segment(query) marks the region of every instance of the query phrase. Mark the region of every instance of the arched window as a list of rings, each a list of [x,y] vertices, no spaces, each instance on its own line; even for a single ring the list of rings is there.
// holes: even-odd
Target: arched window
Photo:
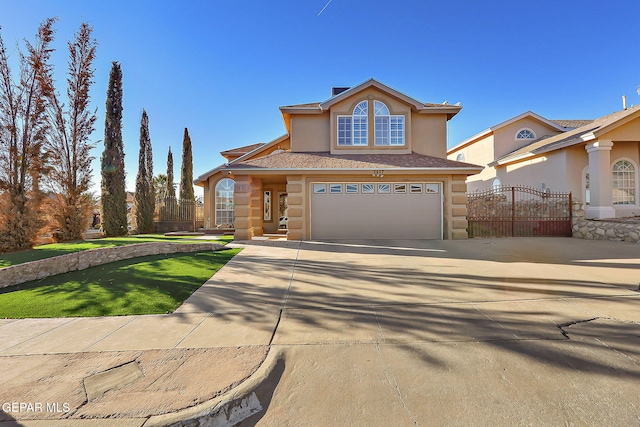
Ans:
[[[405,117],[402,115],[391,115],[387,106],[382,102],[378,101],[374,101],[375,133],[375,145],[381,146],[390,145],[405,145],[405,130],[404,121]]]
[[[363,101],[355,106],[352,116],[338,116],[338,146],[363,145],[368,145],[368,101]]]
[[[535,134],[532,130],[527,128],[522,128],[524,129],[519,130],[516,135],[516,140],[532,140],[536,139],[536,135]]]
[[[612,182],[613,192],[612,196],[614,205],[634,205],[636,202],[635,196],[636,190],[636,173],[634,164],[627,160],[619,160],[613,165],[612,172]]]
[[[459,153],[456,158],[456,161],[460,162],[464,162],[465,161],[465,157],[463,153]]]
[[[215,223],[217,227],[232,228],[234,223],[234,188],[235,184],[233,180],[229,178],[225,178],[218,182],[215,188]]]
[[[501,186],[501,182],[500,179],[496,178],[493,181],[492,185],[492,189],[495,191],[497,191],[499,190]]]

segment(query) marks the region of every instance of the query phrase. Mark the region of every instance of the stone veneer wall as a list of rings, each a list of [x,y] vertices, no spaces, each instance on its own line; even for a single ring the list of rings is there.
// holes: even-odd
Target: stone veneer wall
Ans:
[[[215,250],[220,250],[224,246],[216,243],[177,243],[152,242],[116,247],[102,248],[83,251],[11,266],[0,269],[0,288],[14,285],[72,271],[81,270],[91,267],[121,260],[151,255],[166,254]]]
[[[579,219],[573,226],[573,237],[578,238],[594,240],[603,240],[622,241],[636,243],[640,243],[640,224],[631,222],[614,222]]]

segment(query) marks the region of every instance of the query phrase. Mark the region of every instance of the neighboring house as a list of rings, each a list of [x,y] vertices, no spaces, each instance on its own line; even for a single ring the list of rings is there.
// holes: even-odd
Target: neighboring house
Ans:
[[[243,240],[269,233],[274,233],[286,225],[288,239],[369,239],[384,238],[445,239],[466,238],[466,177],[481,171],[482,167],[446,159],[447,122],[461,110],[460,106],[444,104],[424,104],[372,79],[352,88],[333,88],[331,98],[323,102],[279,107],[286,129],[286,134],[268,143],[248,146],[222,152],[229,162],[202,175],[193,182],[204,188],[205,223],[212,229],[234,226],[236,239]]]
[[[503,122],[465,140],[448,151],[448,158],[486,166],[482,173],[469,177],[467,182],[470,191],[487,189],[502,185],[526,185],[545,190],[571,192],[576,200],[584,202],[586,218],[606,218],[628,216],[640,213],[638,187],[638,166],[640,162],[640,105],[593,120],[549,120],[532,112],[525,113]]]

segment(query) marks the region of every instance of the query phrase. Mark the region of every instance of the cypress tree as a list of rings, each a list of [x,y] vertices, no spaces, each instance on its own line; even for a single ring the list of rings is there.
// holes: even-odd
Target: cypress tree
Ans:
[[[166,185],[166,195],[167,197],[175,200],[176,194],[174,185],[173,158],[170,146],[169,148],[167,159],[167,171],[166,178],[167,176]]]
[[[180,191],[180,200],[183,201],[195,202],[195,197],[193,187],[193,181],[192,146],[187,127],[184,131],[182,157]]]
[[[102,178],[101,185],[102,225],[106,236],[119,236],[127,234],[127,210],[125,184],[124,151],[122,136],[122,72],[119,62],[113,61],[111,69],[107,93],[105,125],[104,148],[101,159],[101,170]]]
[[[154,224],[155,193],[153,183],[152,149],[148,125],[148,116],[145,110],[143,109],[140,128],[140,145],[138,174],[136,180],[135,204],[136,208],[136,220],[137,228],[139,233],[148,233],[153,232]]]

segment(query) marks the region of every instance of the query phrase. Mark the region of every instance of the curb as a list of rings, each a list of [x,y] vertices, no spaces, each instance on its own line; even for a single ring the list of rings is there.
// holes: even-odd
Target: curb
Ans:
[[[281,351],[271,348],[264,361],[258,369],[246,380],[238,386],[211,400],[174,413],[151,416],[141,427],[162,427],[169,426],[173,427],[194,426],[223,427],[231,427],[251,416],[262,412],[264,409],[255,391],[267,381],[277,366],[284,363],[284,357]]]

